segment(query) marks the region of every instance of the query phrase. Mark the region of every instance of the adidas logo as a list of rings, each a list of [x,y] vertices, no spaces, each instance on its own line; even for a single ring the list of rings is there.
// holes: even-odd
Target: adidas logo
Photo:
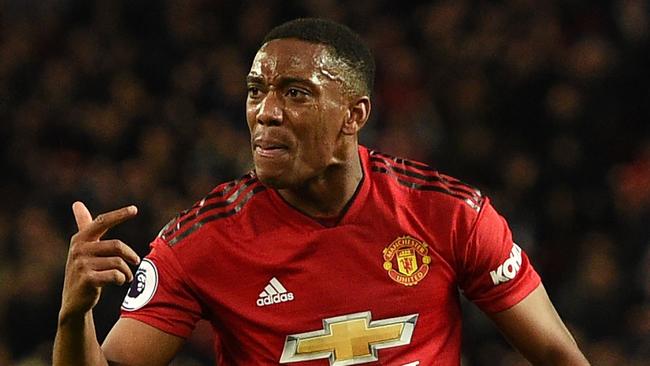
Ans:
[[[284,286],[277,280],[274,276],[269,282],[269,283],[259,295],[259,297],[257,300],[257,306],[265,306],[294,300],[294,296],[292,292],[288,292]]]

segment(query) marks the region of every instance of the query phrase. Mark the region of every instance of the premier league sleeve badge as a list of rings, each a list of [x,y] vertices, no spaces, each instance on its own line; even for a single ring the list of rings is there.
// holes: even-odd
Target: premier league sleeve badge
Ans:
[[[158,285],[158,272],[154,263],[150,260],[145,258],[142,261],[137,271],[134,276],[134,279],[122,303],[122,309],[128,311],[134,311],[139,309],[146,305],[151,299],[155,293]]]

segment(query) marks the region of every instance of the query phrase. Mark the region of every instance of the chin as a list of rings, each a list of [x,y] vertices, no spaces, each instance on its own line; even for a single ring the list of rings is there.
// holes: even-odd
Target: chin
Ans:
[[[295,179],[295,175],[292,170],[291,165],[284,161],[269,161],[265,159],[255,159],[255,156],[253,160],[256,174],[260,182],[269,188],[282,189],[290,188]]]
[[[256,174],[259,181],[267,187],[275,189],[282,189],[287,188],[290,186],[289,182],[285,179],[283,179],[281,175],[273,174],[265,174],[263,170],[256,170]]]

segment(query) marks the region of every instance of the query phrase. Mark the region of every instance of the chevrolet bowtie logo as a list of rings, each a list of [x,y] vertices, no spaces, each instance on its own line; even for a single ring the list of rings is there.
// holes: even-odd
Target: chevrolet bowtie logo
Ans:
[[[355,365],[378,360],[378,349],[394,347],[409,344],[419,314],[413,314],[405,316],[381,320],[371,321],[370,311],[323,319],[324,330],[288,335],[286,340],[280,363],[286,363],[328,358],[331,366]]]

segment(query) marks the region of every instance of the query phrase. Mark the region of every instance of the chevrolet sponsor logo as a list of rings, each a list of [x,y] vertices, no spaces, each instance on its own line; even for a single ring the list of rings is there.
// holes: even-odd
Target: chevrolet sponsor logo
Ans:
[[[371,321],[371,313],[370,311],[323,319],[323,330],[314,331],[287,336],[280,363],[285,363],[321,359],[329,359],[330,366],[355,365],[378,360],[378,350],[409,344],[418,318],[418,313],[400,317]]]

